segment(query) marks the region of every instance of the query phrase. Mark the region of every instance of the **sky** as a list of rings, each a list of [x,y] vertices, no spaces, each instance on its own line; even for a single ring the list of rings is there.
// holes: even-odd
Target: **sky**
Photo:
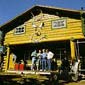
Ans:
[[[83,7],[84,7],[85,10],[85,0],[0,0],[0,25],[2,25],[6,23],[15,17],[21,14],[27,10],[28,10],[35,5],[39,5],[52,6],[62,8],[71,9],[80,10],[82,6]]]

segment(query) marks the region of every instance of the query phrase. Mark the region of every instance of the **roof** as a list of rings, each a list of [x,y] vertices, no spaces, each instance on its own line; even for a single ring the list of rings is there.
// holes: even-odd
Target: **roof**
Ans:
[[[73,17],[77,18],[80,17],[80,11],[78,10],[73,10],[61,8],[48,6],[37,5],[35,6],[34,6],[28,10],[18,16],[17,16],[11,20],[4,24],[0,26],[1,31],[2,30],[6,28],[13,28],[13,27],[18,25],[21,24],[22,24],[27,20],[31,18],[32,18],[32,14],[31,14],[32,12],[35,16],[40,13],[40,11],[41,9],[43,13],[55,14],[56,16],[59,12],[59,15],[66,16],[68,13],[69,17]]]

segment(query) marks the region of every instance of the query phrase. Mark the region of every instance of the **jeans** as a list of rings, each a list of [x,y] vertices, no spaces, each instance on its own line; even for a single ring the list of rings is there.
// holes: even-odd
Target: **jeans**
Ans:
[[[36,58],[34,57],[32,57],[32,63],[31,70],[33,70],[36,65]]]
[[[46,69],[51,70],[51,59],[47,59],[47,62],[48,68]]]
[[[38,66],[37,64],[37,70],[40,70],[42,65],[42,59],[40,57],[38,60],[37,58],[37,62]]]
[[[42,69],[43,71],[46,70],[46,59],[44,59],[46,58],[42,59]]]

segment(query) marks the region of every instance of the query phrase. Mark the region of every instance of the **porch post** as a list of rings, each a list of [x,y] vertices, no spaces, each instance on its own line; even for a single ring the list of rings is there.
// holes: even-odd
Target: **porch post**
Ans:
[[[8,44],[7,49],[7,70],[9,66],[9,61],[10,49]]]
[[[73,40],[70,40],[70,44],[71,54],[71,59],[74,60],[75,58],[75,44]]]
[[[7,49],[7,54],[8,55],[4,56],[4,70],[7,71],[9,67],[9,59],[10,49],[8,44]]]

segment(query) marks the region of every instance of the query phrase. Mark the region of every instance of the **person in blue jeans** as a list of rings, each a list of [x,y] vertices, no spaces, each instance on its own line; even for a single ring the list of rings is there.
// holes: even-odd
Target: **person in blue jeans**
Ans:
[[[51,65],[52,59],[54,55],[54,53],[53,53],[47,49],[46,48],[47,58],[47,70],[51,70]]]
[[[46,71],[46,63],[47,57],[46,59],[47,55],[46,50],[44,48],[42,51],[42,70],[45,71]]]
[[[38,60],[37,58],[38,65],[37,66],[37,70],[41,70],[42,64],[42,51],[40,49],[37,54],[37,56]]]
[[[32,63],[31,70],[35,70],[36,65],[36,61],[37,53],[35,49],[31,54],[32,59]]]

